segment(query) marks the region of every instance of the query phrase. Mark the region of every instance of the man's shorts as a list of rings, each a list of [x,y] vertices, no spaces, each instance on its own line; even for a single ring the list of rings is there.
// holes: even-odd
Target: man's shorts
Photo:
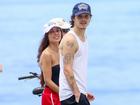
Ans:
[[[82,92],[80,95],[79,103],[76,102],[75,97],[74,95],[69,98],[65,100],[61,101],[61,105],[90,105],[90,104],[86,96],[86,94],[85,96]]]

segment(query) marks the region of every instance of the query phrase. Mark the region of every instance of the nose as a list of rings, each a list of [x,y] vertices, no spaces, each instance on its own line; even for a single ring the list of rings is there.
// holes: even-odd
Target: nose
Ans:
[[[54,35],[59,35],[59,31],[54,31]]]

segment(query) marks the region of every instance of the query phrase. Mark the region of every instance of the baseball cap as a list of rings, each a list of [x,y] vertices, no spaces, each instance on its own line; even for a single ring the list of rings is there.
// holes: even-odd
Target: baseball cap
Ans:
[[[72,12],[72,16],[77,16],[84,13],[89,13],[87,14],[93,15],[91,13],[91,9],[89,5],[86,3],[80,2],[82,3],[77,3],[74,7]]]
[[[52,19],[47,23],[44,25],[44,33],[48,33],[53,27],[58,27],[62,29],[67,29],[71,27],[72,26],[68,23],[62,18],[54,18]]]

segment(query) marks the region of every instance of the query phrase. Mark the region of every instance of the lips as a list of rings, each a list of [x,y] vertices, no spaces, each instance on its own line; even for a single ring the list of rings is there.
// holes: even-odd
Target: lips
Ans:
[[[87,24],[87,22],[80,22],[80,24],[84,24],[83,25]]]
[[[60,39],[60,36],[54,36],[53,38],[57,40]]]

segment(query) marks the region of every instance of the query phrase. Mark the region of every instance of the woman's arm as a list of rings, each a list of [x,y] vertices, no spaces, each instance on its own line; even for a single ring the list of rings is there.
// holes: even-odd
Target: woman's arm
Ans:
[[[43,72],[43,74],[44,80],[46,84],[49,88],[55,92],[59,93],[57,92],[59,92],[59,88],[52,80],[52,60],[51,55],[50,55],[47,53],[42,53],[40,61],[40,66]]]

